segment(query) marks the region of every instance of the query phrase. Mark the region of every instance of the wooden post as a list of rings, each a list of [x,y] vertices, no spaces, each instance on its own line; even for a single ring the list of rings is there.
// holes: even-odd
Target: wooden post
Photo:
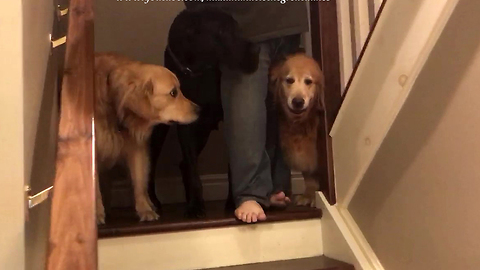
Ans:
[[[319,131],[318,149],[319,153],[319,165],[321,173],[320,178],[320,190],[324,193],[330,204],[336,203],[333,160],[331,140],[329,133],[332,127],[340,106],[342,88],[340,74],[340,64],[339,43],[337,13],[337,0],[331,0],[329,1],[316,1],[310,2],[312,43],[312,49],[313,57],[319,62],[325,77],[325,87],[326,85],[325,98],[326,108],[322,116],[324,120]]]
[[[71,0],[69,10],[69,22],[67,38],[64,75],[62,84],[57,156],[51,217],[51,224],[49,240],[49,254],[47,260],[47,269],[78,270],[97,270],[97,237],[95,213],[95,185],[94,180],[95,170],[93,125],[94,107],[94,51],[93,0]]]

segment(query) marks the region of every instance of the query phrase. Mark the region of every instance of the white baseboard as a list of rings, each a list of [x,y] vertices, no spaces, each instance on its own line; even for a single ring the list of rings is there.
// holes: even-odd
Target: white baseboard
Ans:
[[[202,175],[201,178],[203,185],[203,192],[205,201],[209,201],[226,200],[228,195],[228,174],[212,174],[210,175]],[[176,178],[162,179],[161,185],[157,185],[157,193],[162,203],[168,204],[185,202],[184,187],[181,177],[174,177]],[[292,172],[292,190],[293,194],[303,194],[304,186],[303,176],[297,172]],[[169,187],[167,188],[162,187]]]
[[[330,205],[325,197],[322,193],[317,192],[317,206],[323,210],[322,223],[323,251],[325,256],[353,264],[357,270],[384,270],[375,253],[347,209],[342,208],[337,205]]]

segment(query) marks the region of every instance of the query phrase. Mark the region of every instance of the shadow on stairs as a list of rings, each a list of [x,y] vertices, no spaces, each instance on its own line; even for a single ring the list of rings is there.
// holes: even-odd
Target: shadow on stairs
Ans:
[[[317,256],[317,257],[298,259],[289,260],[283,261],[277,261],[264,263],[250,264],[238,266],[234,266],[218,268],[213,268],[209,270],[354,270],[354,267],[352,265],[323,256]]]

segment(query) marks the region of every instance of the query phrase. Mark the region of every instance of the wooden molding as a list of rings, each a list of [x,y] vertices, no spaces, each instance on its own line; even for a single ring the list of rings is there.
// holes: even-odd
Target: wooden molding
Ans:
[[[323,121],[320,126],[318,145],[318,151],[320,158],[319,164],[321,173],[320,178],[320,189],[328,199],[331,204],[336,204],[334,168],[333,167],[332,143],[329,134],[340,107],[341,99],[341,82],[340,65],[339,42],[337,16],[337,0],[319,1],[310,2],[312,43],[312,54],[314,58],[320,65],[324,74],[326,87],[325,96],[325,111],[322,115]]]
[[[347,209],[342,208],[338,205],[331,206],[328,201],[322,194],[318,194],[317,199],[319,207],[323,212],[322,222],[324,255],[332,258],[353,264],[356,269],[384,270],[384,268],[366,239]]]

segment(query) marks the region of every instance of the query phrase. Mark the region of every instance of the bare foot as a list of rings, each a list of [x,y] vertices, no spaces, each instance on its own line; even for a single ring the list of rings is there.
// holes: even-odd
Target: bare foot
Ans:
[[[249,223],[266,220],[266,216],[263,209],[257,202],[252,200],[250,200],[243,202],[235,211],[235,215],[238,219],[243,221],[244,222]]]
[[[292,202],[291,201],[289,197],[287,197],[283,191],[282,191],[275,194],[272,194],[270,198],[270,202],[272,206],[277,207],[286,207],[288,203]]]

